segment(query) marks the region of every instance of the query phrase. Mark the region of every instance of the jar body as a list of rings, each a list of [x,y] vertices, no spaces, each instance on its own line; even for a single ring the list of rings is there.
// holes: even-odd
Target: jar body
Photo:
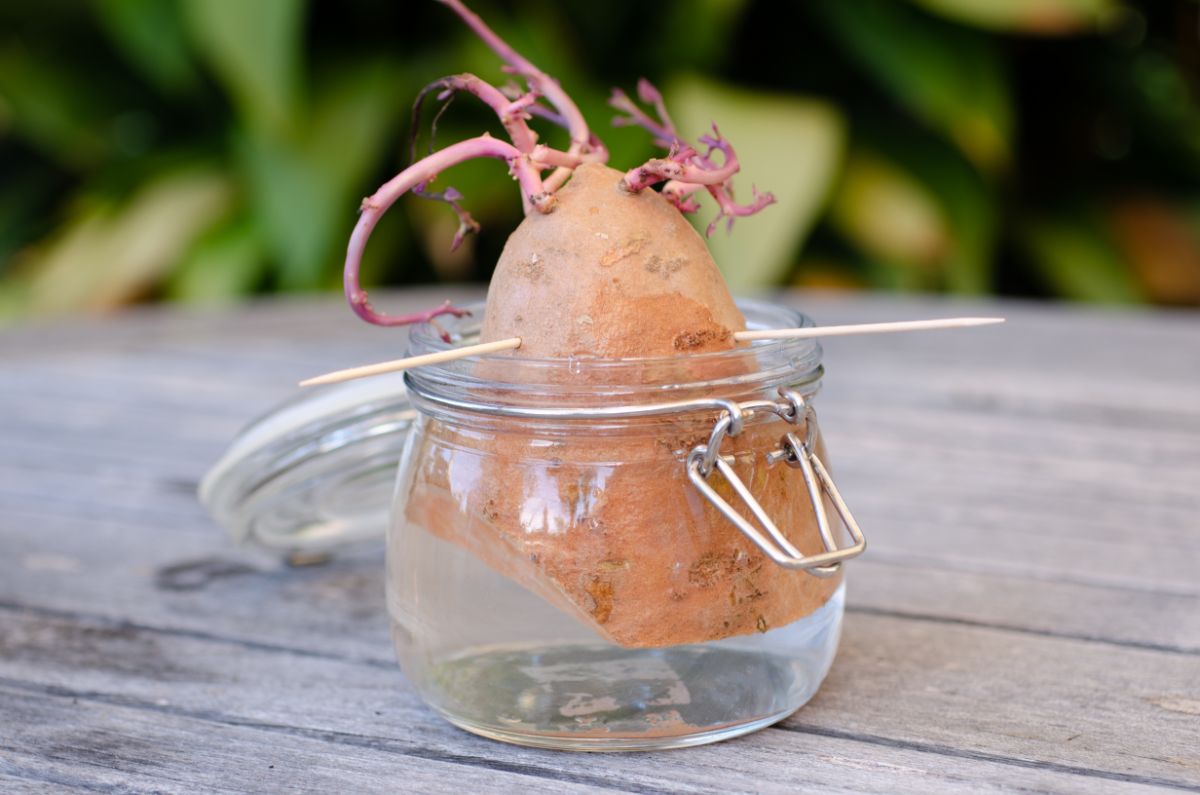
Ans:
[[[742,538],[738,531],[701,498],[686,476],[686,450],[705,436],[705,423],[569,428],[518,427],[425,416],[418,423],[402,458],[388,542],[388,603],[394,642],[405,673],[427,703],[460,728],[501,740],[543,747],[588,750],[660,749],[705,743],[752,731],[784,718],[811,698],[829,669],[840,637],[844,588],[839,577],[830,580],[779,567]],[[770,469],[761,454],[787,428],[778,420],[749,427],[726,452],[749,489],[799,547],[815,552],[808,502],[797,474],[780,465]]]
[[[746,733],[780,720],[812,698],[831,665],[840,638],[844,588],[839,568],[803,571],[796,562],[840,546],[845,531],[862,540],[828,487],[815,486],[808,463],[779,454],[797,446],[825,458],[811,406],[822,375],[818,343],[785,339],[716,353],[636,360],[539,360],[497,355],[412,370],[404,377],[417,415],[401,456],[388,537],[387,601],[394,643],[406,676],[429,705],[457,726],[488,737],[532,746],[581,750],[659,749],[700,744]],[[784,306],[739,301],[749,328],[789,328],[812,323]],[[409,354],[429,353],[446,346],[433,329],[414,329]],[[722,503],[740,516],[769,517],[774,546],[748,525],[732,522]],[[468,340],[481,322],[478,310],[472,317],[445,321],[450,332]],[[710,447],[721,454],[701,459],[696,454]]]

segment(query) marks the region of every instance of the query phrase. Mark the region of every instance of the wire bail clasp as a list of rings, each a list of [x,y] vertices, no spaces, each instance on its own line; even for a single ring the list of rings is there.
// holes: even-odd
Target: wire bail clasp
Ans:
[[[717,420],[708,442],[691,449],[686,462],[689,478],[699,492],[764,553],[776,563],[786,568],[803,570],[817,577],[830,577],[838,572],[843,561],[860,555],[866,548],[865,538],[816,452],[816,413],[799,392],[782,386],[779,391],[783,400],[779,402],[761,401],[726,406]],[[792,425],[804,424],[804,439],[791,430],[782,437],[779,448],[766,454],[768,466],[781,462],[801,472],[813,509],[824,552],[808,556],[803,555],[778,528],[732,467],[732,458],[720,455],[719,448],[725,437],[738,435],[743,428],[746,416],[762,411],[770,411]],[[758,528],[738,511],[714,489],[709,480],[714,471],[721,474],[758,523]],[[829,522],[824,502],[826,494],[854,542],[849,546],[839,547]]]

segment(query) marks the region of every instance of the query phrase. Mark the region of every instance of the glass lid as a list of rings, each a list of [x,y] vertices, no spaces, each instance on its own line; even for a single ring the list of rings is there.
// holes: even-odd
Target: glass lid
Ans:
[[[355,542],[384,536],[397,465],[415,414],[404,388],[402,372],[308,390],[274,408],[242,430],[200,483],[199,498],[212,515],[236,540],[288,552],[323,552]]]

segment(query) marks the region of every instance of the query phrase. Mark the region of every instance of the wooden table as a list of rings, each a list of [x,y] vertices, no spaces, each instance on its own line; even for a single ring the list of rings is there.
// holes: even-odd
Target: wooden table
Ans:
[[[1049,306],[788,294],[823,323],[1003,312],[1007,327],[828,341],[826,388],[817,402],[843,491],[871,540],[867,555],[849,565],[849,606],[841,652],[823,689],[808,706],[778,726],[738,740],[699,749],[649,754],[572,754],[511,748],[457,731],[422,706],[393,660],[383,604],[383,566],[379,547],[361,548],[322,566],[289,568],[269,554],[235,548],[195,500],[197,481],[243,423],[293,391],[296,379],[329,369],[401,355],[404,333],[362,326],[335,299],[280,301],[229,311],[146,310],[103,321],[24,328],[0,333],[0,792],[575,792],[1020,791],[1117,792],[1200,789],[1200,314],[1105,311]],[[442,292],[385,296],[384,307],[432,305]]]

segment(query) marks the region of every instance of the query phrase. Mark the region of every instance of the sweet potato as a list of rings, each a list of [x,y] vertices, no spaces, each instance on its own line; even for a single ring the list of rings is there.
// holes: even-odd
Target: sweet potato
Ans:
[[[682,215],[697,208],[693,193],[704,189],[718,201],[718,220],[753,214],[774,200],[758,192],[747,206],[733,202],[730,181],[739,168],[735,152],[717,132],[701,138],[703,155],[676,134],[659,93],[643,80],[638,96],[658,113],[654,119],[620,91],[612,97],[625,122],[647,128],[669,154],[623,173],[604,165],[607,152],[560,86],[510,48],[457,0],[447,2],[528,84],[528,91],[501,92],[473,75],[459,75],[434,82],[421,96],[468,92],[494,108],[512,143],[486,135],[451,145],[413,164],[366,201],[348,251],[345,288],[353,309],[370,322],[395,326],[461,312],[448,304],[417,316],[391,317],[375,312],[358,283],[358,265],[367,237],[385,209],[408,190],[449,203],[461,221],[456,243],[476,227],[452,187],[435,194],[429,186],[443,169],[474,156],[502,159],[521,186],[527,217],[509,238],[491,281],[481,340],[521,337],[512,359],[557,359],[585,364],[540,372],[545,384],[606,384],[603,368],[587,368],[587,361],[673,357],[681,364],[672,380],[685,381],[732,374],[711,369],[747,366],[744,356],[722,364],[696,355],[733,349],[745,323],[703,241]],[[435,419],[427,425],[406,502],[406,519],[471,552],[486,563],[593,628],[602,638],[624,646],[660,646],[701,642],[785,626],[823,605],[839,582],[784,569],[770,561],[692,487],[683,462],[688,450],[706,440],[714,418],[692,416],[616,431],[577,426],[568,433],[517,420],[493,421],[484,432]],[[737,471],[794,544],[806,554],[822,549],[803,481],[784,466],[768,467],[761,453],[778,445],[780,423],[755,423],[721,449],[735,458]],[[539,117],[565,126],[572,142],[565,152],[540,145],[528,122]],[[499,357],[479,363],[478,374],[492,381],[526,377]]]
[[[577,356],[644,357],[725,350],[734,346],[733,333],[746,326],[705,244],[681,214],[655,191],[631,194],[619,187],[623,174],[600,164],[583,164],[560,192],[554,213],[530,215],[509,238],[491,280],[482,334],[482,341],[518,336],[523,340],[518,354],[537,358]]]

